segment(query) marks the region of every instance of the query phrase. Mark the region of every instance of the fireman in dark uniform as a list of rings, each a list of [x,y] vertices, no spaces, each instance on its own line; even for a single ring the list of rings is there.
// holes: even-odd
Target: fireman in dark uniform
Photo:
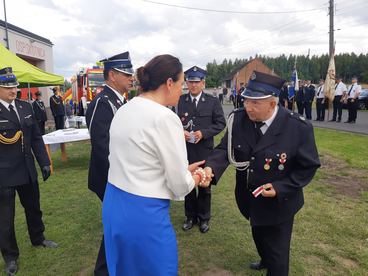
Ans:
[[[212,169],[215,176],[213,185],[217,182],[229,164],[233,164],[237,169],[235,194],[238,207],[246,219],[250,220],[253,238],[260,258],[260,262],[252,263],[249,268],[258,270],[267,268],[267,275],[275,275],[279,276],[288,275],[290,243],[294,216],[304,204],[303,189],[312,179],[320,164],[315,142],[312,125],[300,115],[293,113],[278,105],[278,97],[284,81],[277,77],[254,71],[243,94],[245,98],[245,108],[236,110],[229,116],[227,132],[220,143],[207,159],[206,165]]]
[[[45,133],[45,123],[47,120],[46,110],[45,107],[44,103],[41,98],[42,94],[38,91],[35,93],[36,99],[32,104],[36,120],[38,124],[41,134],[44,135]]]
[[[65,109],[62,98],[60,95],[60,88],[57,86],[52,89],[54,95],[50,97],[50,108],[54,117],[55,125],[56,130],[60,129],[64,129],[64,123]]]
[[[125,52],[107,59],[100,61],[104,63],[104,73],[105,84],[104,88],[91,102],[88,106],[86,113],[86,122],[89,129],[91,140],[91,155],[89,169],[88,184],[89,189],[96,193],[100,200],[103,201],[108,174],[109,166],[108,155],[109,157],[109,131],[112,120],[116,112],[126,101],[123,95],[129,91],[133,86],[133,76],[134,72],[130,58],[129,52]],[[94,275],[108,275],[105,253],[104,242],[104,238],[102,240],[95,267]]]
[[[34,157],[35,156],[40,166],[44,181],[50,176],[50,161],[48,157],[42,137],[39,131],[31,105],[23,100],[16,99],[18,81],[12,72],[12,68],[8,67],[0,70],[0,249],[6,265],[5,272],[9,275],[15,275],[18,269],[17,261],[19,256],[19,249],[17,245],[14,228],[15,206],[15,196],[17,192],[25,212],[29,235],[33,246],[53,247],[57,247],[57,244],[50,240],[46,240],[43,233],[45,229],[42,219],[42,213],[40,209],[40,196]]]
[[[226,124],[221,104],[217,98],[207,94],[202,91],[205,85],[205,81],[206,71],[196,66],[184,71],[189,93],[181,96],[179,100],[177,113],[183,124],[186,142],[188,158],[190,164],[201,160],[205,160],[214,146],[214,141],[213,137],[219,133],[224,129]],[[186,219],[183,225],[183,230],[188,230],[192,228],[194,223],[195,225],[199,219],[200,232],[204,233],[208,231],[209,227],[211,200],[211,187],[203,188],[198,187],[198,193],[196,188],[185,197],[185,211]]]

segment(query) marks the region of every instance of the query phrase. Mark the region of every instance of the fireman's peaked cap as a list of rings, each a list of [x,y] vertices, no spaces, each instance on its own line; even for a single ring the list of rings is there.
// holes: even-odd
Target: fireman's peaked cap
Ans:
[[[130,75],[134,74],[133,66],[131,62],[130,56],[128,51],[123,53],[115,55],[109,58],[101,60],[100,62],[103,62],[104,66],[104,70],[108,71],[112,69],[116,70],[123,73]]]

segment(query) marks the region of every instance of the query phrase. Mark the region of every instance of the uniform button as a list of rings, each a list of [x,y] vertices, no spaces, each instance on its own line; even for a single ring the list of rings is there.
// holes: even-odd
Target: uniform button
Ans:
[[[197,117],[193,116],[192,119],[195,119]]]
[[[250,172],[253,173],[253,169],[251,169]]]
[[[254,158],[252,155],[251,160],[255,160],[255,156]]]
[[[241,148],[241,145],[237,145],[238,148]]]

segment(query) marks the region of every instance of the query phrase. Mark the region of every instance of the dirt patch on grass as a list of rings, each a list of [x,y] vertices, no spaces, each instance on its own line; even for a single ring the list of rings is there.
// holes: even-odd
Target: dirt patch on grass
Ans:
[[[358,266],[358,265],[354,260],[340,256],[334,256],[333,259],[334,259],[336,263],[340,263],[343,267],[345,267],[349,269],[357,268]]]
[[[349,164],[344,161],[327,154],[322,155],[324,156],[320,156],[321,164],[322,176],[319,182],[325,185],[333,187],[336,191],[336,192],[345,196],[354,197],[359,197],[363,191],[368,191],[368,179],[367,172],[362,169],[352,168]]]

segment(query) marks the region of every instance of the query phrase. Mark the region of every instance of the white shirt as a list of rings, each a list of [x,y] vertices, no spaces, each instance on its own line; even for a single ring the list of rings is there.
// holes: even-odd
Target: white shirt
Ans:
[[[189,92],[191,100],[193,103],[193,99],[196,98],[196,105],[197,107],[200,98],[202,94],[202,90],[198,95],[194,97],[190,92]]]
[[[278,105],[276,105],[276,106],[273,113],[271,117],[265,121],[264,120],[264,124],[260,129],[264,135],[268,129],[271,125],[275,118],[279,109]]]
[[[348,97],[349,98],[355,98],[357,97],[356,94],[360,94],[361,90],[361,86],[356,83],[353,84],[349,86],[347,91]],[[350,90],[350,94],[349,92]]]
[[[316,94],[316,98],[318,99],[325,98],[324,91],[324,85],[320,85],[317,89]]]
[[[339,96],[343,95],[344,92],[347,92],[347,88],[345,84],[342,82],[340,82],[334,86],[336,87],[335,90],[335,96]]]
[[[14,109],[15,113],[16,111],[16,113],[19,120],[19,116],[15,103],[14,99],[9,105],[9,103],[1,99],[0,98],[0,103],[2,103],[8,110],[9,112],[10,110],[9,106],[12,105]]]
[[[121,102],[124,103],[126,102],[126,100],[124,96],[123,96],[116,90],[110,86],[106,84],[105,85],[111,89],[116,95]]]
[[[110,130],[110,153],[109,158],[110,166],[108,176],[108,181],[116,187],[129,193],[141,196],[153,198],[172,199],[181,199],[193,189],[195,184],[191,174],[188,170],[188,164],[186,146],[183,131],[182,124],[178,116],[169,109],[155,102],[143,97],[135,97],[130,101],[119,109],[113,118]]]

